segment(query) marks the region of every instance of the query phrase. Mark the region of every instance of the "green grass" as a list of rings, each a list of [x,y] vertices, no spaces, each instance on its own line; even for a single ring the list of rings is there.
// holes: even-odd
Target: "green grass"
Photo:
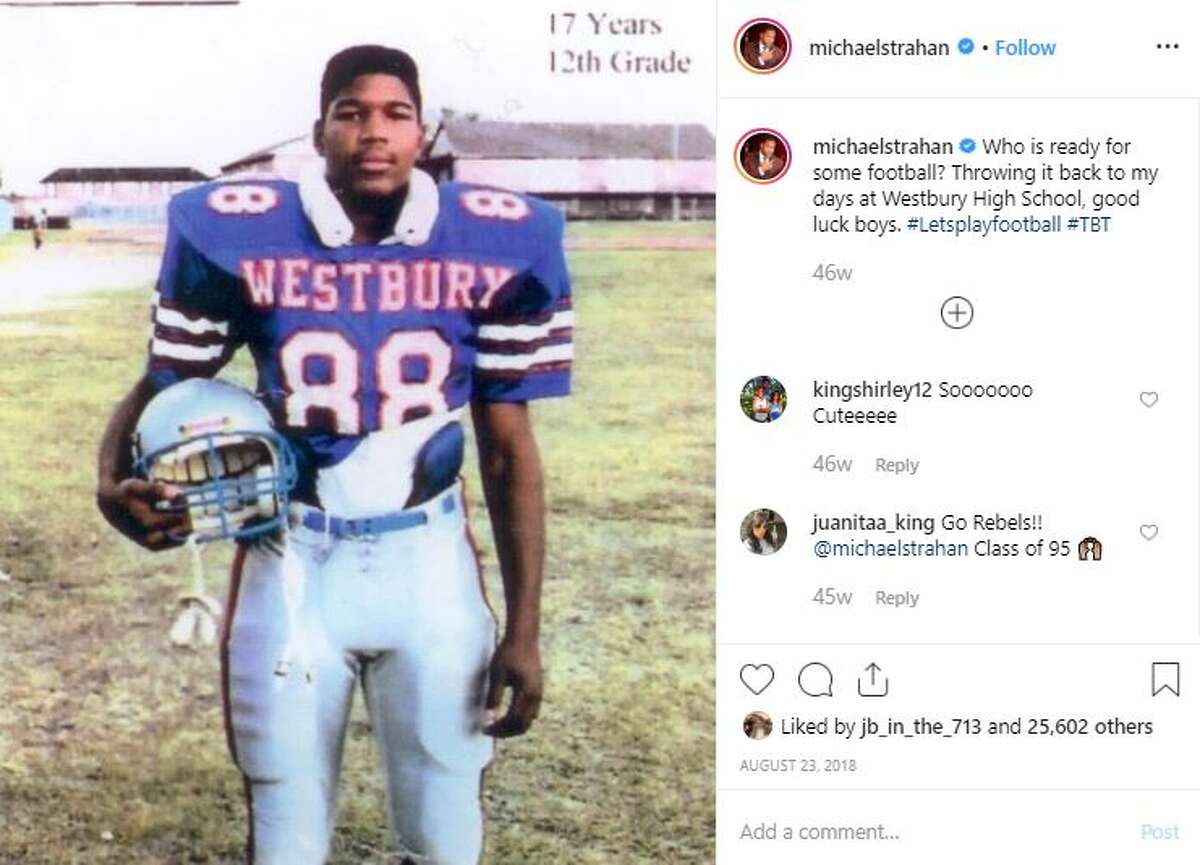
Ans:
[[[548,692],[541,717],[529,735],[502,743],[486,789],[488,863],[707,863],[713,861],[712,625],[713,617],[712,251],[581,249],[570,254],[577,309],[575,395],[534,408],[547,479],[549,543],[543,633]],[[95,450],[108,413],[143,366],[147,285],[103,296],[79,309],[40,314],[29,336],[5,335],[0,375],[0,566],[13,580],[0,584],[0,651],[6,663],[0,679],[0,863],[231,863],[241,861],[245,824],[240,780],[224,749],[215,651],[172,651],[165,642],[175,596],[188,585],[188,562],[181,551],[151,556],[108,529],[93,507]],[[381,783],[361,705],[349,733],[333,864],[390,862]],[[646,236],[711,236],[711,225],[573,225],[571,237],[623,243]],[[472,463],[467,468],[477,539],[490,538]],[[220,588],[231,549],[210,544],[205,559]],[[502,598],[493,550],[483,551],[490,596]]]
[[[584,241],[592,239],[598,239],[610,242],[626,240],[633,242],[652,241],[659,238],[675,238],[715,239],[715,223],[711,221],[673,222],[638,221],[634,220],[613,222],[571,222],[569,230],[568,241]]]
[[[14,231],[0,237],[0,262],[13,257],[25,248],[32,248],[32,239],[29,231]]]
[[[26,251],[33,251],[32,233],[28,230],[15,230],[0,238],[0,263]],[[84,241],[91,233],[83,230],[73,229],[55,229],[45,231],[46,244],[60,244]]]

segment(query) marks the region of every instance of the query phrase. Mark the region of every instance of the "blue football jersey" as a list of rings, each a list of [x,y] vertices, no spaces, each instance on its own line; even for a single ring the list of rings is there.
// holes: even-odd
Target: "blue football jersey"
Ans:
[[[308,471],[301,485],[317,490],[317,475],[344,462],[375,436],[379,453],[405,452],[402,461],[360,466],[360,474],[409,473],[409,478],[387,478],[408,491],[404,503],[415,504],[445,487],[462,466],[462,410],[471,401],[523,401],[569,393],[573,322],[569,282],[562,246],[563,217],[552,205],[523,195],[459,183],[435,185],[427,175],[415,170],[394,233],[376,246],[352,244],[350,223],[322,177],[305,177],[299,184],[281,180],[240,180],[202,185],[175,196],[170,203],[168,235],[153,308],[148,375],[157,390],[188,377],[215,375],[243,344],[252,352],[258,372],[258,392]]]

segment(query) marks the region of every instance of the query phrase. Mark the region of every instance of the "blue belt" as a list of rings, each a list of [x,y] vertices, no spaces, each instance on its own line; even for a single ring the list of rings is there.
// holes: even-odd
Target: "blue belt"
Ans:
[[[339,539],[373,537],[389,532],[419,527],[428,523],[431,506],[424,506],[370,517],[356,518],[340,518],[316,509],[306,508],[301,521],[304,527]],[[456,507],[456,495],[452,492],[443,496],[439,508],[443,514],[453,513]]]

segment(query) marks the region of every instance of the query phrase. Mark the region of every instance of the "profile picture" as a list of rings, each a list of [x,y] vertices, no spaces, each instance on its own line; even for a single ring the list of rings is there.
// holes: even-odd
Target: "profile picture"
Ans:
[[[773,723],[769,715],[761,711],[753,711],[746,716],[743,722],[743,730],[746,736],[755,741],[767,738],[772,731]]]
[[[745,68],[752,72],[760,74],[768,74],[776,71],[786,64],[791,54],[791,39],[786,29],[777,21],[767,18],[756,18],[746,23],[739,29],[735,43],[735,50],[739,60]]]
[[[768,423],[779,419],[786,408],[787,402],[786,390],[780,382],[772,377],[763,375],[752,378],[745,383],[740,394],[740,405],[746,417],[758,423]]]
[[[740,531],[741,541],[748,550],[757,555],[769,555],[778,551],[785,544],[787,533],[786,524],[782,516],[773,510],[764,508],[751,511],[742,521]]]
[[[745,178],[755,183],[762,184],[772,183],[783,177],[790,165],[790,148],[781,134],[773,129],[761,128],[746,133],[738,143],[736,154],[739,169]]]

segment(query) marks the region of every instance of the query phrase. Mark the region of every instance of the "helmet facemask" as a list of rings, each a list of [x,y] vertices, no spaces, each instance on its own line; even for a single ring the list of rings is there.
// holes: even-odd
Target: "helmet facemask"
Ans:
[[[185,437],[179,443],[150,454],[136,457],[135,470],[148,480],[164,482],[180,489],[182,494],[172,501],[159,503],[159,510],[185,512],[189,515],[188,525],[168,533],[173,540],[182,541],[193,535],[198,543],[228,538],[248,539],[280,530],[286,521],[287,492],[295,483],[296,469],[291,449],[281,437],[271,431],[191,433],[187,425],[181,425],[180,431]]]

